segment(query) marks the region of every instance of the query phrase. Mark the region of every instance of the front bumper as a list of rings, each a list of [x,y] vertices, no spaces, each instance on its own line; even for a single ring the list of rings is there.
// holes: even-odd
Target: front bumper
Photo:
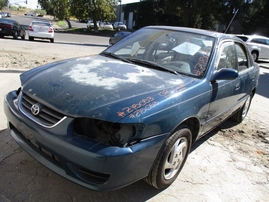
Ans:
[[[35,159],[56,173],[76,183],[91,189],[99,191],[107,191],[117,189],[125,186],[141,179],[147,176],[156,157],[160,149],[168,134],[164,134],[146,139],[137,144],[124,148],[112,146],[107,146],[73,134],[71,127],[73,119],[67,117],[64,121],[52,128],[47,128],[40,126],[32,121],[19,111],[15,103],[17,96],[15,91],[8,93],[5,98],[4,105],[4,110],[8,120],[8,124],[12,136],[19,145]]]

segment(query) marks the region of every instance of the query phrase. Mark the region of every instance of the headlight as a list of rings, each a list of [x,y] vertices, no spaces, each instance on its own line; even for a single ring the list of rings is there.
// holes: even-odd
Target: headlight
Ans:
[[[100,120],[84,118],[76,118],[73,124],[73,128],[76,134],[79,135],[92,139],[92,140],[100,142],[104,144],[115,146],[124,147],[129,146],[138,142],[139,138],[140,139],[143,132],[144,126],[141,124],[128,124],[116,123],[108,122]]]

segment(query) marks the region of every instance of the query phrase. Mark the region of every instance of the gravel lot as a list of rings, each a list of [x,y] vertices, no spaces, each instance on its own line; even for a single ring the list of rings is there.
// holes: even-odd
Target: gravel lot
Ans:
[[[241,124],[235,125],[232,121],[227,121],[215,130],[197,142],[176,182],[166,190],[160,191],[153,190],[142,181],[117,191],[101,194],[76,185],[56,175],[38,163],[22,150],[18,146],[10,136],[6,127],[6,121],[1,107],[0,112],[1,121],[0,126],[0,174],[1,178],[0,189],[0,202],[5,201],[107,201],[203,201],[268,201],[269,195],[269,131],[268,120],[269,110],[268,103],[269,93],[268,89],[269,73],[268,69],[261,68],[260,86],[253,100],[251,108],[247,117]],[[3,95],[12,89],[16,89],[19,84],[19,78],[6,79],[11,74],[26,70],[50,62],[72,57],[96,54],[102,51],[105,47],[96,47],[45,43],[39,42],[33,43],[25,41],[6,39],[0,39],[0,81],[1,85],[0,94],[0,100],[3,104]]]

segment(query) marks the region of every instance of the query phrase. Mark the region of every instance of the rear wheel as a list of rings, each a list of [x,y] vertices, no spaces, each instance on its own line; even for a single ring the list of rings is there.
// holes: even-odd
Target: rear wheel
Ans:
[[[53,43],[54,43],[54,39],[50,39],[50,42]]]
[[[253,59],[256,63],[258,60],[258,52],[256,51],[252,51],[251,54],[253,58]]]
[[[21,37],[22,40],[25,40],[25,35],[24,33]]]
[[[29,36],[29,41],[33,41],[34,39],[34,38]]]
[[[250,107],[251,103],[251,102],[253,95],[251,92],[250,94],[245,102],[245,103],[241,109],[238,109],[240,110],[236,112],[231,118],[233,120],[239,123],[241,123],[245,118],[246,117]]]
[[[18,32],[16,30],[13,36],[14,39],[18,39]]]
[[[190,150],[192,138],[192,132],[187,128],[182,128],[169,137],[165,142],[156,159],[147,178],[145,178],[145,181],[154,187],[158,189],[164,189],[171,185],[174,182],[184,165]]]

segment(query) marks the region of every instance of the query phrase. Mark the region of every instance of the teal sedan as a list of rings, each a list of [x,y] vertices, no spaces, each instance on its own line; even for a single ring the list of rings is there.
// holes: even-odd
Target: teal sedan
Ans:
[[[32,69],[20,75],[21,86],[6,95],[4,104],[4,108],[11,134],[18,144],[35,159],[50,169],[69,180],[86,187],[98,191],[107,191],[121,188],[142,179],[157,189],[165,189],[175,181],[184,165],[193,144],[200,138],[229,118],[239,123],[246,117],[258,85],[259,73],[259,66],[254,62],[250,53],[242,40],[232,35],[191,28],[160,26],[149,26],[136,31],[99,54],[59,61]]]

